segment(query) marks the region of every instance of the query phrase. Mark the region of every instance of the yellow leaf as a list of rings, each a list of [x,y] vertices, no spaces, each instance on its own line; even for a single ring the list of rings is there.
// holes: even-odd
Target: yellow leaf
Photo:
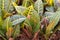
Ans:
[[[12,2],[12,3],[14,7],[17,6],[19,6],[14,2]]]
[[[52,6],[54,1],[52,0],[46,0],[47,4],[51,6],[51,4]]]
[[[8,18],[6,17],[11,16],[14,14],[10,13],[6,13],[4,16],[4,18]]]
[[[46,35],[49,36],[49,35],[56,25],[59,20],[58,16],[57,15],[55,19],[53,19],[53,21],[47,26],[46,31]]]
[[[31,10],[35,9],[33,7],[33,5],[32,5],[28,7],[29,11],[28,14],[31,14]]]
[[[11,36],[13,32],[13,28],[11,27],[9,27],[7,32],[6,33],[7,36],[10,37],[11,37]]]
[[[27,10],[26,9],[23,13],[23,15],[27,16],[27,15],[31,14],[31,11],[35,9],[34,8],[32,4],[31,6],[28,7]]]

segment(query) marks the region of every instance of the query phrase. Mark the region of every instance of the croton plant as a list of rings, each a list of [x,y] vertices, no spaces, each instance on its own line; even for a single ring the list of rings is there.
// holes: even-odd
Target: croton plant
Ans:
[[[60,40],[60,5],[59,7],[60,3],[60,0],[0,0],[0,40]]]

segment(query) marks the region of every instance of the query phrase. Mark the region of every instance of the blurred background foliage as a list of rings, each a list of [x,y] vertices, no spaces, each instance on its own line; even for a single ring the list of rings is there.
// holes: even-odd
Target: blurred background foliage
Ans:
[[[33,38],[30,40],[35,40],[38,34],[40,36],[41,33],[43,37],[44,35],[45,39],[44,40],[46,39],[47,40],[51,39],[50,40],[52,39],[48,37],[51,37],[58,29],[60,32],[60,0],[0,0],[0,34],[1,40],[9,40],[10,38],[14,38],[14,39],[21,34],[22,34],[22,32],[26,33],[29,38],[32,36]],[[28,33],[29,31],[30,33]],[[29,34],[31,33],[31,35]]]

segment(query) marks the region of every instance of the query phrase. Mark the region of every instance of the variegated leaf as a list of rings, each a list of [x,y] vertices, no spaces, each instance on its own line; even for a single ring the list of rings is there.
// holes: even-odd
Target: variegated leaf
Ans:
[[[28,7],[32,4],[33,6],[33,0],[23,0],[22,6],[27,7]]]
[[[58,23],[59,21],[59,16],[57,15],[50,23],[47,27],[46,30],[46,36],[49,36],[51,32],[55,27]]]
[[[15,6],[16,11],[19,13],[23,13],[27,8],[22,6]]]
[[[23,16],[18,15],[14,15],[11,17],[12,25],[20,24],[19,23],[23,22],[26,18]]]
[[[34,6],[37,11],[37,12],[42,14],[43,12],[43,5],[42,0],[38,0],[36,1]]]
[[[16,0],[1,0],[3,1],[2,5],[4,6],[5,11],[8,11],[9,12],[13,10],[14,9],[12,3],[12,2],[16,2]]]

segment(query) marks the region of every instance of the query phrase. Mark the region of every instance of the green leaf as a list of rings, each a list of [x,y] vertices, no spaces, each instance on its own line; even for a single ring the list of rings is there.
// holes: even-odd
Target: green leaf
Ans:
[[[54,33],[58,30],[60,30],[60,22],[59,22],[56,27],[55,29],[54,27],[53,33]]]
[[[5,0],[5,6],[6,10],[10,12],[14,10],[12,3],[12,2],[16,2],[16,0]],[[8,3],[8,4],[7,5],[7,3]]]
[[[5,29],[3,25],[4,21],[3,22],[1,15],[0,17],[0,32],[1,30],[4,34],[5,32],[5,30],[3,29]]]
[[[33,31],[32,32],[34,33],[38,31],[40,27],[40,18],[38,13],[34,10],[31,12],[30,19],[26,19],[26,24],[28,24],[30,28],[31,26]]]
[[[10,19],[10,17],[8,17],[4,20],[4,24],[3,25],[5,29],[5,31],[8,31],[8,28],[11,27],[12,27],[12,23]]]
[[[18,25],[16,25],[14,29],[13,37],[15,37],[19,36],[20,32],[20,26]]]
[[[0,30],[0,34],[1,36],[5,36],[3,31]]]
[[[0,26],[2,26],[3,22],[1,15],[0,18]]]
[[[11,17],[12,25],[15,25],[23,22],[26,18],[23,16],[18,15],[14,15]]]
[[[15,0],[0,0],[0,14],[2,17],[3,19],[3,17],[6,13],[11,12],[14,10],[12,3],[13,2],[17,1]]]
[[[38,0],[36,1],[34,6],[37,11],[37,12],[42,14],[43,12],[43,5],[42,0]]]
[[[0,17],[2,13],[1,11],[2,9],[1,10],[2,6],[2,0],[0,0]]]
[[[40,28],[40,21],[36,26],[33,32],[37,32]]]
[[[27,8],[22,6],[15,6],[16,11],[20,14],[26,16],[29,14],[32,14],[30,13],[33,9],[34,11],[33,5],[32,5],[28,7]]]
[[[1,36],[4,40],[8,40],[3,36],[5,36],[3,32],[0,31],[0,38]]]
[[[33,5],[33,0],[23,0],[22,6],[26,7],[30,7],[28,6]]]
[[[54,12],[54,7],[52,6],[50,7],[46,7],[46,10],[50,12]]]
[[[33,5],[29,6],[23,13],[24,16],[27,16],[28,14],[32,14],[30,13],[34,10]]]
[[[46,36],[49,36],[51,32],[55,27],[58,23],[59,21],[59,16],[58,15],[54,18],[56,19],[53,19],[47,27],[46,30]]]
[[[15,6],[16,11],[19,13],[23,13],[27,8],[22,6]]]
[[[9,12],[14,9],[12,3],[13,2],[17,1],[15,0],[2,0],[1,2],[0,0],[1,3],[0,4],[2,7],[2,9]]]
[[[57,12],[45,12],[44,16],[46,16],[50,21],[50,22],[54,19],[55,19],[58,14],[59,17],[58,18],[60,19],[60,11],[55,11]]]

